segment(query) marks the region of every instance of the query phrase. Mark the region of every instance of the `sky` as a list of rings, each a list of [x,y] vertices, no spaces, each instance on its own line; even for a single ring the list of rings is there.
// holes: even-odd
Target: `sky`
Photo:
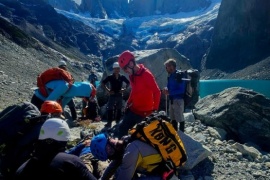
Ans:
[[[211,0],[212,2],[211,6],[206,9],[198,10],[191,12],[185,13],[181,13],[170,15],[158,15],[143,17],[137,17],[126,19],[105,19],[91,18],[90,14],[77,14],[57,9],[56,11],[70,18],[76,19],[81,21],[92,28],[97,30],[101,30],[110,36],[117,39],[123,32],[123,24],[125,23],[126,30],[130,33],[137,39],[151,43],[151,41],[158,41],[159,38],[168,37],[177,34],[177,38],[179,38],[179,34],[188,27],[198,25],[204,22],[208,22],[217,17],[218,12],[221,0]],[[77,0],[75,1],[81,1]]]

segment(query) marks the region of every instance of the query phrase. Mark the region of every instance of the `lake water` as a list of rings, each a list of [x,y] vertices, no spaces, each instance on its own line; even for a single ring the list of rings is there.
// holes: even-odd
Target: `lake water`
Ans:
[[[208,95],[218,93],[228,88],[233,87],[241,87],[253,90],[254,91],[260,93],[264,95],[268,98],[270,98],[270,80],[245,80],[225,79],[219,80],[221,79],[217,80],[200,80],[200,98],[202,98]]]

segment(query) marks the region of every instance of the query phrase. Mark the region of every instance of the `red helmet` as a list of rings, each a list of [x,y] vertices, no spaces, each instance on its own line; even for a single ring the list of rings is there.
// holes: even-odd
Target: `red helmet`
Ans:
[[[40,112],[43,113],[62,113],[63,111],[63,110],[60,104],[55,101],[51,101],[47,100],[46,102],[45,100],[41,107]]]
[[[125,51],[119,56],[118,61],[120,67],[123,68],[127,65],[130,61],[135,59],[134,55],[128,50]]]

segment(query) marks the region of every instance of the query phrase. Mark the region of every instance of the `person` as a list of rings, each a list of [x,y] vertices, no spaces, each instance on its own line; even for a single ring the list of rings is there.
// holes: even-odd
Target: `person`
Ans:
[[[167,96],[168,94],[169,96],[169,102],[170,100],[169,107],[169,114],[171,121],[172,124],[176,131],[178,131],[178,123],[180,124],[179,131],[180,129],[183,133],[184,131],[185,124],[184,117],[183,112],[184,114],[184,101],[183,99],[185,91],[185,87],[186,81],[182,80],[183,81],[179,81],[176,79],[177,73],[176,64],[176,60],[174,59],[169,59],[164,63],[167,73],[168,71],[168,78],[167,87],[164,88],[162,92]]]
[[[63,109],[64,109],[67,104],[72,98],[77,97],[88,97],[95,96],[96,92],[95,88],[91,83],[87,82],[75,82],[71,85],[70,89],[67,82],[63,80],[54,80],[47,83],[46,82],[46,87],[51,90],[48,96],[46,97],[42,95],[38,89],[35,90],[33,95],[31,101],[38,109],[40,109],[42,104],[45,100],[51,100],[56,101],[60,103]]]
[[[51,118],[44,122],[41,128],[37,144],[32,157],[25,162],[18,168],[16,172],[15,179],[79,179],[94,180],[96,179],[87,168],[83,162],[80,158],[74,155],[68,154],[64,152],[67,144],[70,138],[70,130],[67,123],[63,120],[58,118]]]
[[[143,64],[136,64],[134,56],[129,50],[125,51],[119,56],[118,61],[119,65],[129,76],[130,83],[131,87],[131,91],[125,107],[125,113],[122,120],[119,124],[118,137],[121,137],[127,134],[129,129],[133,127],[137,123],[141,122],[145,117],[149,115],[153,112],[158,110],[159,106],[161,93],[159,88],[153,75]]]
[[[105,180],[110,179],[113,175],[115,180],[130,179],[141,179],[139,178],[150,179],[156,179],[161,180],[164,175],[169,171],[165,166],[162,157],[158,151],[150,145],[144,142],[139,140],[129,141],[128,138],[124,137],[122,139],[114,138],[110,137],[103,133],[93,136],[90,147],[94,156],[99,160],[104,161],[108,159],[111,160],[109,166],[105,170],[101,178],[101,179]],[[140,174],[140,178],[137,175],[138,172]]]
[[[84,139],[75,146],[67,150],[66,149],[66,153],[75,155],[79,157],[84,163],[87,167],[90,172],[97,178],[100,178],[103,173],[104,169],[105,169],[104,166],[109,164],[100,161],[94,157],[91,151],[90,145],[92,136],[89,134],[88,134],[84,137],[82,138]]]
[[[118,62],[114,62],[113,65],[113,73],[105,78],[102,82],[102,85],[109,94],[109,99],[107,105],[107,124],[104,126],[109,127],[111,127],[111,124],[113,119],[114,111],[116,115],[115,118],[116,122],[119,122],[122,115],[123,97],[123,93],[129,86],[129,81],[124,75],[120,74],[120,67]],[[105,84],[109,83],[110,84],[110,88]],[[126,85],[124,89],[123,85],[123,81]]]
[[[75,120],[77,119],[77,114],[75,106],[75,101],[74,103],[73,97],[67,104],[70,110],[72,119]],[[68,71],[67,67],[67,63],[63,60],[62,59],[59,63],[58,67],[64,70]]]
[[[96,81],[98,81],[98,78],[96,74],[95,75],[95,70],[93,69],[91,69],[90,73],[91,73],[88,77],[88,81],[91,83],[96,87]]]
[[[40,115],[34,117],[29,120],[27,127],[23,128],[19,134],[19,125],[22,128],[24,123],[19,123],[15,127],[13,123],[12,129],[17,129],[18,136],[14,138],[10,137],[11,141],[6,142],[4,147],[2,149],[2,154],[1,158],[0,169],[2,176],[6,179],[13,179],[13,178],[18,167],[24,162],[31,157],[31,154],[34,149],[34,146],[38,140],[40,129],[44,122],[48,119],[53,117],[60,118],[64,120],[66,118],[62,115],[63,111],[61,105],[55,101],[45,101],[42,105],[40,111]],[[28,113],[34,114],[35,109],[31,109],[30,103],[28,106],[27,104]],[[22,116],[24,115],[20,113],[14,116]]]
[[[63,116],[63,110],[61,106],[58,102],[49,100],[45,100],[47,101],[44,101],[41,107],[40,111],[41,115],[50,115],[50,117],[55,117],[59,118],[64,119],[66,118]]]

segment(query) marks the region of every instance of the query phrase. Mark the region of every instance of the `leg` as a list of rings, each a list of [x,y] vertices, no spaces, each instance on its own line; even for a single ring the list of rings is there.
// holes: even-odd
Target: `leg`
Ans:
[[[107,125],[106,123],[105,127],[109,127],[110,128],[112,123],[113,117],[113,110],[107,110]]]
[[[145,118],[132,112],[133,111],[128,110],[128,112],[126,112],[123,118],[123,120],[119,123],[119,127],[117,136],[119,139],[123,137],[123,136],[128,134],[128,130],[134,126],[136,124],[140,122],[145,119]]]
[[[67,106],[68,104],[71,113],[72,119],[75,120],[77,119],[77,113],[75,108],[75,104],[73,99],[72,99],[68,102]]]
[[[34,94],[32,97],[31,102],[33,104],[40,110],[42,105],[44,101],[43,101],[40,99]]]
[[[104,126],[109,127],[111,127],[111,125],[113,118],[113,110],[115,101],[115,97],[114,96],[110,96],[107,104],[107,124]]]
[[[180,129],[183,133],[184,132],[185,122],[186,121],[182,121],[181,123],[180,121]]]
[[[184,131],[184,114],[183,116],[184,110],[184,100],[182,99],[177,99],[175,100],[174,101],[174,105],[173,105],[175,110],[174,113],[175,118],[178,123],[180,123],[180,129],[183,133]]]
[[[122,104],[123,99],[122,101],[122,96],[118,96],[120,97],[117,97],[116,101],[115,110],[116,115],[115,118],[117,124],[120,120],[122,116],[122,108],[123,102]]]

